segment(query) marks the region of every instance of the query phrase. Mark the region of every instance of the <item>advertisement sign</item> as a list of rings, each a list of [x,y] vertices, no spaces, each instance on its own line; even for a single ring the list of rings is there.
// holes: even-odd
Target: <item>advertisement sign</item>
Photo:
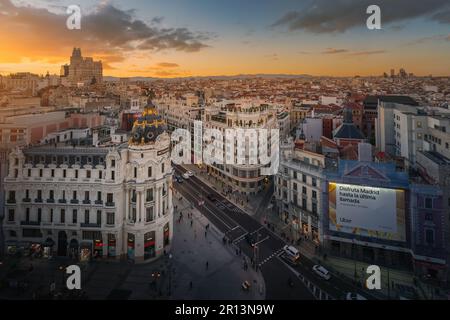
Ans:
[[[404,191],[402,190],[336,183],[329,183],[329,207],[330,229],[331,230],[378,238],[401,241],[405,241],[405,208]]]

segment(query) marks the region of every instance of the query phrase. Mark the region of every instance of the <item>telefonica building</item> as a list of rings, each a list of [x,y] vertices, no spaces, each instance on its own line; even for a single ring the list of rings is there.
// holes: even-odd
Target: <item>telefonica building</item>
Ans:
[[[9,166],[5,184],[5,211],[4,228],[6,249],[11,253],[22,250],[48,257],[55,256],[69,256],[83,260],[98,257],[115,259],[124,258],[137,262],[150,261],[169,251],[173,232],[172,173],[169,148],[170,138],[166,131],[166,127],[150,99],[141,117],[136,120],[128,142],[114,143],[113,132],[105,135],[103,128],[89,128],[82,134],[67,134],[70,138],[26,148],[14,150],[9,156]]]

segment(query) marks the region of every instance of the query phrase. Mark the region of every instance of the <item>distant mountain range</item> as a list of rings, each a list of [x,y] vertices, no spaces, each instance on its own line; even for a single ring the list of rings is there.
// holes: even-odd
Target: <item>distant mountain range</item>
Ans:
[[[217,80],[236,79],[261,78],[287,78],[285,79],[297,78],[312,77],[311,75],[305,74],[241,74],[237,75],[233,75],[229,76],[224,75],[214,76],[197,76],[185,77],[169,78],[147,77],[123,77],[128,79],[131,81],[145,81],[166,80],[180,80],[184,79],[188,80],[193,79],[213,79]],[[104,76],[103,79],[105,81],[119,81],[122,77]]]

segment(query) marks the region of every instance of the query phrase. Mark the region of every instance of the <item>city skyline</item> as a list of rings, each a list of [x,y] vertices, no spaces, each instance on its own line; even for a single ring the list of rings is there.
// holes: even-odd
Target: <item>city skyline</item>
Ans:
[[[162,1],[130,1],[125,4],[119,1],[79,1],[82,12],[81,30],[67,30],[66,25],[68,1],[20,1],[0,0],[0,28],[5,31],[0,32],[0,74],[24,72],[59,74],[60,66],[67,63],[73,47],[81,47],[84,55],[103,61],[104,76],[175,78],[179,77],[251,74],[308,74],[314,76],[379,76],[393,68],[402,68],[419,76],[445,76],[450,67],[450,35],[448,30],[450,6],[446,1],[436,0],[425,3],[414,1],[380,2],[382,30],[370,30],[366,28],[366,9],[370,1],[361,1],[357,3],[320,1],[252,1],[240,2],[173,1],[166,3]]]

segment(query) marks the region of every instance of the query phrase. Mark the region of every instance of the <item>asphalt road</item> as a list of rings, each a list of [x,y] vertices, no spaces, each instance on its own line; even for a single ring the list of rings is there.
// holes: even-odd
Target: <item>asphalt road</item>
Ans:
[[[299,274],[318,289],[328,294],[330,298],[343,299],[347,292],[357,292],[368,298],[366,294],[355,288],[353,284],[334,276],[327,281],[320,278],[311,270],[314,263],[302,255],[297,264],[291,264],[282,257],[282,251],[285,241],[269,230],[263,225],[237,207],[213,188],[194,176],[180,183],[174,182],[175,188],[203,214],[222,232],[238,246],[240,247],[245,255],[256,260],[263,274],[266,284],[266,299],[296,299],[300,300],[307,299],[315,299],[312,293],[300,279]],[[257,242],[256,249],[247,242],[245,236],[249,234],[253,237],[253,242]],[[175,174],[180,175],[186,171],[183,167],[174,165]],[[295,282],[293,287],[288,285],[289,279]]]

